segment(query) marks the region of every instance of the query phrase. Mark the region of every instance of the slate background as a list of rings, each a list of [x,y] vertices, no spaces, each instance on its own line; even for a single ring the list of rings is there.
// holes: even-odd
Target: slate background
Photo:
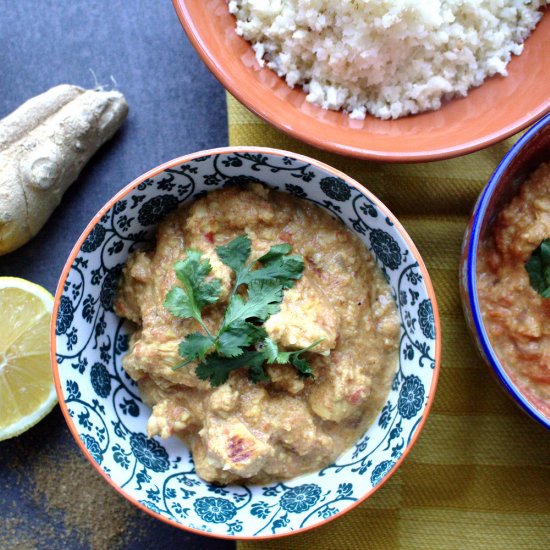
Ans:
[[[0,0],[0,119],[27,99],[59,83],[70,83],[90,88],[97,84],[111,85],[113,79],[129,101],[130,113],[120,132],[96,154],[64,197],[60,205],[38,236],[16,252],[0,258],[0,275],[19,276],[41,284],[53,293],[64,263],[73,245],[90,219],[113,194],[142,173],[165,161],[184,154],[227,144],[226,106],[223,89],[202,63],[185,36],[169,0]],[[42,527],[53,525],[61,532],[67,529],[61,516],[49,513],[36,503],[32,466],[37,456],[81,456],[57,407],[44,421],[19,438],[0,443],[0,537],[7,534],[6,510],[16,510],[19,518],[17,533],[40,532]],[[233,548],[233,543],[187,534],[140,513],[140,537],[116,547],[133,549],[177,547],[189,549]],[[39,548],[59,548],[57,541],[42,538]],[[14,548],[22,548],[17,534],[8,542]],[[73,548],[90,548],[76,538]],[[143,536],[143,521],[148,527]]]

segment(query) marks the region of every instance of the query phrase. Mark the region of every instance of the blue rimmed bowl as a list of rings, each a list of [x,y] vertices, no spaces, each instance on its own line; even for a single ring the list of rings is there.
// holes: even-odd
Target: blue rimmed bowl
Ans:
[[[52,357],[54,377],[60,404],[72,434],[89,461],[113,487],[139,508],[168,523],[197,533],[229,538],[273,538],[311,529],[341,515],[369,497],[396,471],[416,440],[426,420],[433,399],[438,376],[441,341],[438,311],[432,286],[421,256],[399,222],[380,201],[348,176],[310,158],[271,149],[245,147],[220,149],[192,154],[164,164],[135,180],[104,206],[87,227],[70,254],[58,286],[52,324]],[[113,298],[122,266],[133,250],[153,243],[157,223],[172,209],[225,185],[238,184],[252,180],[261,181],[271,187],[316,204],[340,220],[370,248],[393,290],[401,319],[399,364],[387,401],[369,431],[334,463],[319,471],[280,483],[263,486],[214,486],[198,478],[188,448],[176,437],[163,441],[146,437],[146,424],[150,411],[140,398],[138,388],[121,367],[121,358],[128,349],[128,326],[113,313]]]
[[[550,405],[543,411],[543,404],[537,404],[527,398],[510,375],[506,365],[502,364],[495,352],[485,329],[480,309],[477,286],[477,258],[480,245],[488,236],[494,221],[500,211],[517,193],[519,187],[538,165],[550,159],[550,115],[547,115],[528,130],[509,151],[500,163],[482,192],[473,211],[464,237],[460,270],[460,281],[461,297],[465,316],[474,340],[482,356],[506,391],[525,412],[550,430]]]

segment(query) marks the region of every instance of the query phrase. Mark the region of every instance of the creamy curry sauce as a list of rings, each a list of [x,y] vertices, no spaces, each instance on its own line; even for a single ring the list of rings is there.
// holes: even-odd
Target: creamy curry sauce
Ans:
[[[255,184],[213,192],[168,216],[159,226],[155,250],[135,253],[127,261],[116,299],[116,312],[138,325],[122,366],[138,384],[144,401],[153,408],[147,427],[149,436],[167,438],[176,434],[190,446],[198,474],[205,480],[224,484],[242,480],[258,483],[289,478],[327,466],[363,434],[384,403],[396,368],[400,325],[390,288],[364,244],[341,224],[315,205]],[[252,257],[259,257],[275,244],[288,241],[305,260],[305,271],[299,282],[285,294],[280,312],[269,318],[265,326],[270,337],[286,349],[302,349],[321,337],[325,339],[307,355],[316,378],[302,379],[291,365],[268,365],[271,382],[251,383],[244,372],[234,371],[227,382],[216,389],[195,376],[195,363],[175,371],[171,368],[180,362],[177,347],[186,334],[201,329],[195,321],[176,318],[162,305],[167,293],[176,282],[173,264],[184,257],[184,247],[199,249],[212,262],[212,276],[222,280],[222,299],[202,312],[209,329],[216,330],[224,313],[231,283],[231,272],[216,256],[215,247],[245,232],[252,241]]]

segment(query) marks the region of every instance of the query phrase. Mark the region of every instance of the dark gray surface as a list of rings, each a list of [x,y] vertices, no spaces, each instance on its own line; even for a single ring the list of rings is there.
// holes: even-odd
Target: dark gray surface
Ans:
[[[90,219],[114,193],[138,176],[162,162],[187,153],[227,144],[226,110],[223,89],[202,63],[187,39],[169,0],[0,0],[0,118],[8,114],[25,100],[57,84],[65,82],[93,88],[96,82],[92,70],[100,84],[110,85],[112,76],[128,100],[130,112],[124,125],[112,141],[106,144],[90,162],[70,189],[44,229],[28,244],[14,253],[0,258],[0,275],[23,276],[54,290],[64,262],[77,238]]]
[[[142,173],[162,162],[193,151],[226,145],[227,141],[225,100],[223,90],[199,59],[185,36],[169,0],[0,0],[0,119],[27,99],[59,83],[70,83],[88,87],[115,82],[130,104],[130,115],[116,137],[99,151],[64,197],[61,204],[38,236],[16,252],[0,258],[0,275],[19,276],[41,284],[53,292],[70,249],[90,219],[113,194]],[[68,530],[62,515],[46,510],[36,498],[36,485],[32,473],[36,461],[80,454],[57,408],[48,418],[23,436],[0,444],[0,542],[7,531],[7,518],[16,513],[19,518],[14,532],[25,536],[53,524],[59,532]],[[208,548],[233,547],[229,543],[187,534],[139,513],[140,533],[133,541],[131,532],[135,525],[127,525],[128,531],[112,548]],[[74,548],[94,547],[87,534],[74,538]],[[59,548],[58,543],[44,534],[38,547]],[[14,535],[13,548],[27,547]]]

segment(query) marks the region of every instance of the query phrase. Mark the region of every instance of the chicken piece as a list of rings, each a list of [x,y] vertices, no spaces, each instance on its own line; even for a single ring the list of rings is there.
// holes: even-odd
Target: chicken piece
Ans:
[[[195,374],[196,363],[190,363],[176,370],[172,368],[182,361],[178,351],[180,340],[169,340],[164,342],[152,341],[142,334],[132,339],[131,344],[135,341],[135,345],[131,345],[129,353],[123,357],[122,362],[123,367],[133,380],[138,381],[146,375],[153,377],[161,387],[168,387],[179,384],[194,388],[208,389],[211,385],[206,381],[200,380]]]
[[[304,383],[294,368],[286,365],[267,365],[267,372],[270,378],[270,385],[275,389],[288,392],[289,393],[295,395],[304,389]]]
[[[269,318],[265,324],[269,337],[286,349],[299,349],[307,347],[319,339],[324,339],[310,352],[326,354],[335,347],[340,320],[323,291],[310,276],[304,275],[293,287],[285,292],[280,311]]]
[[[197,474],[205,481],[220,484],[228,484],[236,477],[227,472],[223,472],[208,459],[206,446],[204,441],[197,435],[190,434],[189,439],[189,444],[191,448],[193,460]]]
[[[226,418],[228,414],[234,412],[234,411],[238,404],[239,398],[239,392],[228,383],[220,386],[210,395],[208,402],[208,408],[215,413],[222,417]]]
[[[314,453],[322,456],[328,450],[332,448],[332,439],[323,433],[316,427],[311,413],[305,403],[289,396],[282,395],[269,401],[268,425],[265,431],[271,435],[270,440],[280,442],[298,455],[303,456]]]
[[[152,437],[158,434],[161,438],[166,439],[172,436],[174,432],[181,431],[188,427],[192,418],[190,413],[184,406],[180,405],[173,401],[169,400],[163,400],[153,406],[152,413],[147,423],[147,429],[148,437]]]
[[[272,446],[256,437],[243,422],[234,417],[227,420],[221,419],[215,416],[210,416],[207,420],[204,427],[199,433],[206,447],[205,459],[211,466],[232,473],[237,478],[249,478],[260,472],[267,459],[274,454],[274,450]],[[202,476],[201,472],[197,463],[197,472]]]
[[[377,372],[380,366],[368,364],[378,359],[366,356],[362,363],[358,364],[353,358],[344,353],[333,353],[331,368],[327,370],[325,379],[313,387],[309,397],[309,404],[313,411],[322,419],[338,422],[362,412],[362,405],[370,395],[371,391],[372,379],[365,373],[370,372]]]
[[[265,388],[258,384],[254,384],[244,377],[242,373],[234,373],[233,378],[240,388],[240,409],[243,419],[250,425],[257,425],[265,415],[266,405],[269,401],[269,395]]]
[[[130,377],[132,380],[137,381],[143,378],[146,374],[141,367],[138,361],[136,361],[132,351],[135,349],[136,343],[140,341],[141,335],[141,330],[137,329],[130,337],[129,342],[129,353],[122,357],[121,363],[124,370]]]
[[[156,370],[156,367],[166,366],[171,367],[175,366],[179,361],[179,354],[178,352],[179,340],[172,340],[161,342],[150,341],[142,334],[140,339],[136,341],[136,343],[129,355],[133,355],[135,361],[140,365],[143,370],[148,371]]]

